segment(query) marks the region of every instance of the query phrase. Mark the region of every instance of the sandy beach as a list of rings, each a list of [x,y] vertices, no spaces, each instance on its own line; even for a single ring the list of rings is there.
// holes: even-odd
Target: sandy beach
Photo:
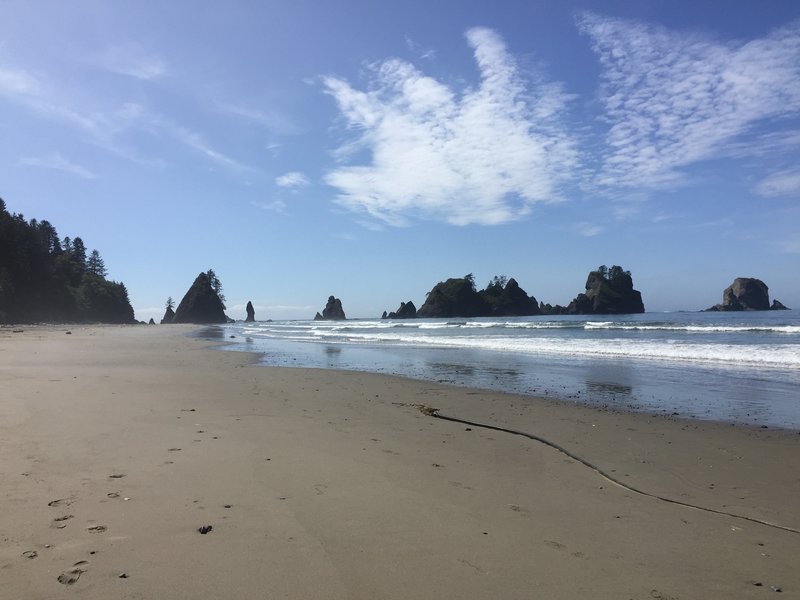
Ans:
[[[610,412],[572,404],[360,373],[252,366],[253,356],[211,349],[192,326],[0,328],[0,596],[4,599],[236,599],[269,598],[395,599],[422,598],[684,599],[800,597],[800,435],[796,432]],[[525,437],[481,424],[530,434]],[[435,418],[435,413],[470,423]]]

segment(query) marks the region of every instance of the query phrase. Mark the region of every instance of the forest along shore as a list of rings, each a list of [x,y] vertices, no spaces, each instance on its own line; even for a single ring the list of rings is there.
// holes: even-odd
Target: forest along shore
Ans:
[[[796,595],[800,589],[796,558],[800,553],[800,436],[791,432],[659,418],[373,374],[307,369],[251,368],[254,355],[210,350],[193,327],[105,327],[0,328],[0,440],[0,488],[2,495],[0,566],[5,594],[12,598],[50,598],[73,586],[86,598],[250,598],[258,596],[349,598],[524,597],[534,591],[546,598],[619,598],[760,597],[770,588]]]

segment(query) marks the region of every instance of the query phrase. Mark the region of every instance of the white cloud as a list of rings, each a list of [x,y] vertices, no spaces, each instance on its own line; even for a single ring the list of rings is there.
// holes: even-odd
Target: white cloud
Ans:
[[[0,94],[6,95],[25,94],[32,94],[37,93],[39,89],[39,85],[36,79],[28,73],[18,70],[4,68],[0,70]]]
[[[19,160],[21,165],[37,167],[58,170],[89,180],[98,178],[95,174],[87,169],[66,159],[57,152],[46,157],[24,157]]]
[[[531,86],[524,80],[501,38],[493,30],[478,28],[466,33],[481,75],[479,86],[458,91],[422,73],[409,63],[393,58],[371,67],[372,80],[366,92],[355,89],[346,81],[335,77],[323,78],[325,89],[337,103],[351,136],[338,150],[344,161],[365,150],[371,155],[368,164],[344,165],[326,174],[326,183],[338,189],[337,203],[351,210],[364,213],[387,224],[403,225],[411,218],[443,220],[452,224],[498,224],[514,220],[529,213],[532,204],[560,199],[559,186],[570,178],[577,161],[576,145],[561,119],[569,99],[558,84],[539,81]]]
[[[434,49],[425,47],[420,44],[408,36],[405,36],[405,40],[407,48],[413,53],[423,59],[428,59],[430,60],[436,58],[436,52]]]
[[[251,205],[264,210],[276,212],[281,214],[285,214],[287,206],[284,200],[278,199],[268,202],[264,202],[250,201]]]
[[[99,61],[101,66],[113,72],[144,80],[154,80],[164,75],[167,71],[166,65],[162,59],[146,51],[137,45],[126,45],[114,47],[106,51]]]
[[[217,107],[221,112],[226,113],[257,124],[266,128],[275,134],[280,135],[298,135],[303,133],[303,128],[296,123],[289,115],[279,110],[272,108],[260,110],[237,104],[218,102]]]
[[[581,222],[576,225],[575,229],[578,234],[585,237],[593,237],[598,235],[604,231],[603,227],[593,223],[585,222]]]
[[[287,188],[293,188],[302,187],[310,185],[310,182],[302,172],[292,171],[276,178],[275,182],[277,186]]]
[[[760,195],[768,197],[793,196],[800,197],[800,170],[795,169],[776,172],[771,174],[764,179],[756,186],[755,191]]]
[[[609,128],[606,139],[607,144],[597,182],[602,186],[658,188],[680,183],[684,175],[681,169],[697,162],[727,155],[727,146],[752,133],[759,121],[795,115],[800,111],[800,22],[794,22],[761,39],[743,43],[722,43],[697,34],[686,34],[627,20],[607,18],[585,12],[578,20],[579,28],[589,36],[601,62],[604,86],[601,95]]]
[[[0,71],[0,95],[45,118],[68,124],[79,128],[89,136],[88,141],[117,155],[144,164],[162,164],[158,160],[142,158],[133,150],[119,143],[120,138],[133,131],[145,131],[154,135],[165,135],[222,166],[238,171],[251,170],[248,166],[216,149],[198,132],[181,125],[158,113],[149,110],[141,104],[130,102],[110,107],[100,99],[93,98],[93,102],[86,108],[70,94],[66,87],[42,77],[36,77],[22,70],[3,67]]]

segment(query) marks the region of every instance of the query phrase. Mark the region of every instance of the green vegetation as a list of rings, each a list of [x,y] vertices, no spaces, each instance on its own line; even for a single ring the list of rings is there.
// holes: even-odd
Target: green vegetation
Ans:
[[[105,264],[98,251],[94,249],[87,259],[86,245],[80,237],[59,239],[56,228],[47,221],[25,220],[23,215],[8,212],[4,201],[0,198],[0,323],[63,322],[135,323],[125,284],[107,280]]]
[[[437,284],[428,294],[425,304],[417,312],[417,316],[422,318],[443,317],[517,316],[523,316],[539,314],[539,309],[535,298],[529,297],[518,285],[516,281],[503,275],[494,277],[484,290],[477,291],[472,273],[460,278],[452,278]]]

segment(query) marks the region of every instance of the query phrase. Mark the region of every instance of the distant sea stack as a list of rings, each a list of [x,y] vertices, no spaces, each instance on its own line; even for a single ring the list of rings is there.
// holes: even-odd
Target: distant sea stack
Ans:
[[[401,302],[400,306],[396,311],[388,313],[384,311],[382,318],[387,319],[412,319],[417,317],[417,310],[412,300],[407,302]]]
[[[418,318],[448,318],[457,317],[464,318],[494,316],[528,316],[540,314],[539,307],[535,298],[529,297],[513,278],[508,279],[504,276],[497,276],[481,291],[476,291],[474,277],[470,274],[460,278],[451,278],[443,282],[439,282],[427,295],[427,299],[417,312]]]
[[[224,305],[212,286],[208,273],[200,273],[195,280],[177,307],[173,321],[175,323],[215,324],[229,322],[224,312]]]
[[[487,311],[486,303],[475,289],[474,279],[471,274],[460,278],[450,278],[443,282],[437,283],[427,295],[427,299],[416,313],[418,318],[436,318],[469,317],[483,316]]]
[[[346,316],[343,310],[341,300],[333,296],[329,296],[327,303],[321,314],[317,312],[313,320],[346,320]]]
[[[616,265],[609,268],[604,265],[589,273],[585,287],[585,293],[579,293],[567,307],[559,306],[541,305],[542,312],[546,314],[597,315],[618,314],[636,314],[645,312],[641,293],[633,288],[631,273]]]
[[[770,306],[768,287],[763,281],[755,278],[736,278],[732,284],[723,291],[723,302],[711,307],[706,311],[747,311],[770,310],[784,310],[788,309],[780,301],[774,300]]]
[[[173,323],[175,317],[175,313],[172,307],[168,306],[166,310],[163,318],[161,319],[160,324],[168,324]]]
[[[479,292],[489,307],[489,316],[531,316],[540,314],[539,306],[534,296],[530,296],[522,289],[514,278],[495,277],[485,289]]]
[[[255,313],[254,308],[251,301],[248,301],[247,305],[246,306],[246,311],[247,315],[245,321],[246,322],[254,322],[255,320]]]

